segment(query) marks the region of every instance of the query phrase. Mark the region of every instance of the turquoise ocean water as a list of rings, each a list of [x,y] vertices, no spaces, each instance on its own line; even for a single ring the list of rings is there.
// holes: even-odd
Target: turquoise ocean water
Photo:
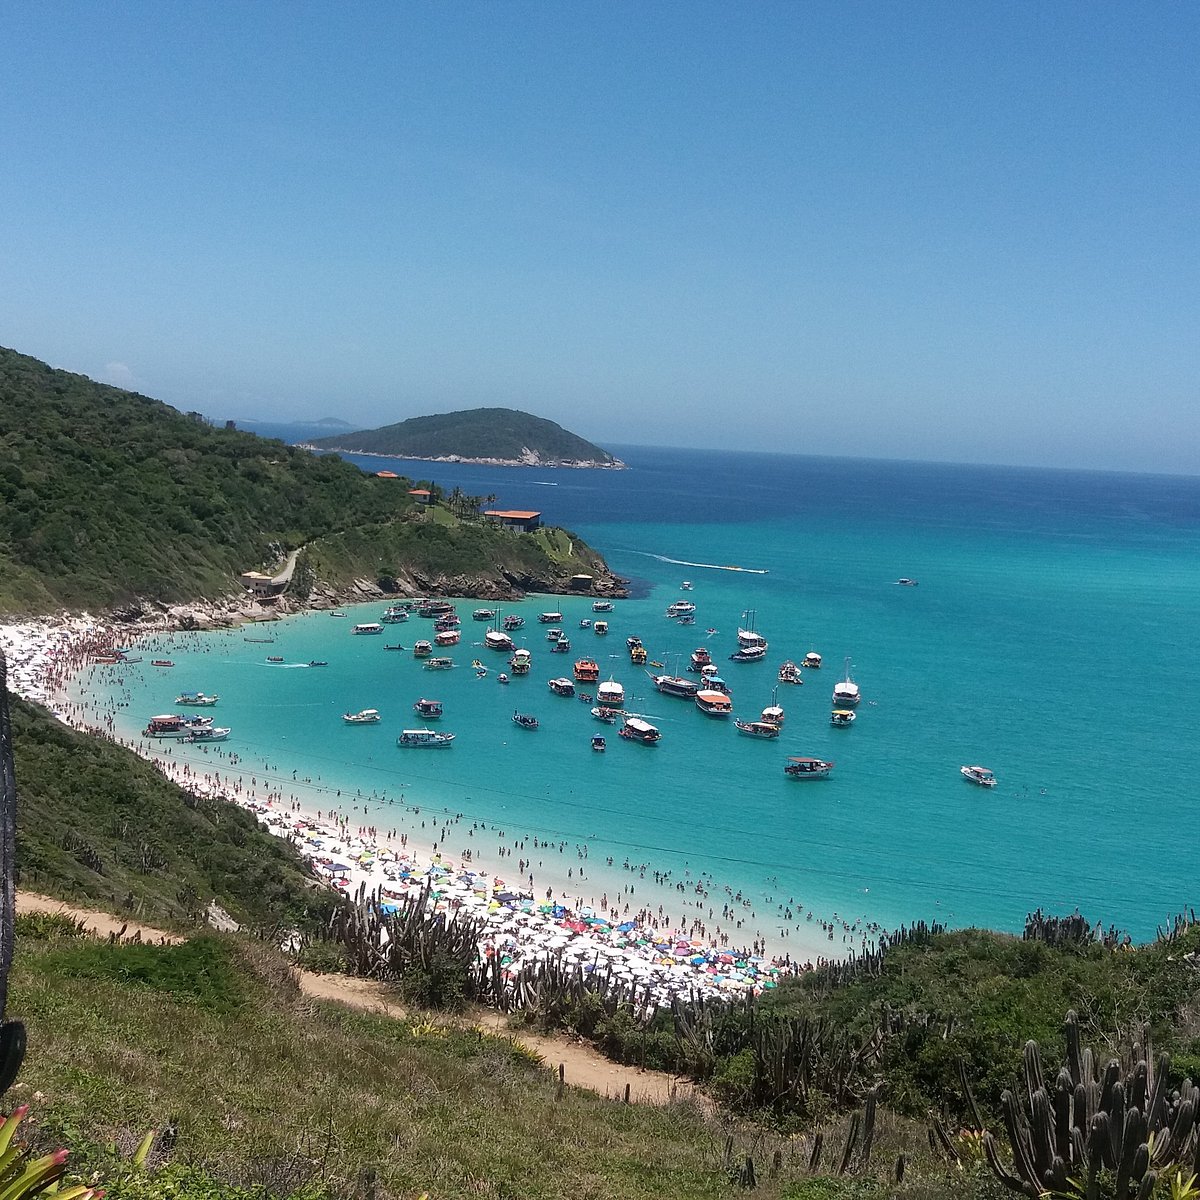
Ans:
[[[607,639],[579,629],[590,599],[532,597],[502,608],[527,617],[516,637],[535,653],[531,675],[498,685],[506,657],[484,651],[470,600],[458,604],[464,632],[453,672],[435,673],[384,645],[432,635],[417,617],[376,637],[351,637],[352,621],[374,619],[382,603],[272,624],[273,645],[245,642],[243,630],[159,643],[177,668],[127,670],[124,733],[132,733],[187,688],[220,693],[219,722],[234,728],[228,749],[344,791],[399,797],[554,841],[588,842],[592,875],[602,856],[712,875],[751,896],[793,897],[809,909],[894,924],[922,918],[1016,930],[1036,906],[1116,923],[1141,937],[1194,897],[1195,788],[1190,771],[1200,725],[1200,663],[1191,643],[1200,624],[1200,479],[623,448],[628,472],[522,470],[408,462],[398,470],[533,509],[581,534],[633,583],[634,598],[617,602]],[[626,636],[640,635],[653,658],[681,672],[693,647],[707,644],[733,691],[735,713],[753,719],[771,699],[779,662],[818,650],[826,663],[799,687],[778,689],[787,719],[779,742],[753,742],[682,701],[659,696],[625,653]],[[624,743],[590,717],[587,704],[552,696],[545,684],[587,652],[627,688],[627,707],[649,714],[665,735],[655,749]],[[457,744],[448,752],[399,751],[394,740],[419,696],[441,698]],[[848,656],[864,697],[854,728],[829,728],[830,692]],[[771,648],[764,664],[727,663],[742,612],[753,609]],[[797,784],[781,771],[787,754],[812,754],[837,761],[829,781]],[[551,655],[536,613],[560,608],[574,651]],[[960,778],[960,763],[989,765],[1001,782],[989,793]],[[697,603],[696,625],[680,627],[662,614],[678,598]],[[380,726],[345,727],[341,712],[378,707]],[[511,724],[514,707],[538,715],[542,729],[529,733]],[[609,735],[605,755],[589,749],[596,732]],[[491,671],[479,680],[468,664],[477,656]],[[98,668],[89,685],[98,696],[107,678]]]

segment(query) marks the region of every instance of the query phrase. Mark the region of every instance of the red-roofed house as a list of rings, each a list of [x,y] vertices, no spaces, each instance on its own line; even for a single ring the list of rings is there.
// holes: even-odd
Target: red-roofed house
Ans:
[[[540,526],[541,513],[536,511],[508,510],[487,510],[483,515],[509,528],[517,529],[526,532],[532,532]]]
[[[394,472],[383,470],[375,473],[377,478],[388,479],[396,479],[401,477]]]
[[[429,489],[410,489],[409,494],[418,504],[431,504],[432,496]]]

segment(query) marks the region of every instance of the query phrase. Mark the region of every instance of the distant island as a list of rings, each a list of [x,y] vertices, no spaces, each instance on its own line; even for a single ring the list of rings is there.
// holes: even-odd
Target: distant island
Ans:
[[[304,443],[309,448],[437,461],[472,462],[493,465],[624,469],[625,464],[608,452],[555,423],[518,410],[503,408],[481,408],[413,418],[375,429],[318,438]]]

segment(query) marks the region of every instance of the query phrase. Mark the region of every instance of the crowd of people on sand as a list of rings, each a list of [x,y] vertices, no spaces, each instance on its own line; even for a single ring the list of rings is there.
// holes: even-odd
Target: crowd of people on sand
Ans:
[[[823,918],[793,898],[763,897],[773,911],[758,913],[750,896],[717,881],[707,872],[659,870],[650,863],[605,858],[599,883],[591,882],[590,846],[527,833],[516,836],[486,821],[420,804],[404,795],[345,790],[263,759],[249,761],[227,744],[170,745],[155,739],[121,737],[117,711],[132,703],[122,671],[138,669],[127,628],[84,617],[0,626],[0,647],[7,653],[10,689],[47,707],[72,727],[122,743],[152,762],[179,785],[201,795],[219,795],[255,811],[269,830],[292,841],[330,885],[355,895],[362,886],[373,901],[387,906],[428,887],[438,911],[467,913],[483,922],[479,954],[513,972],[534,961],[561,957],[587,970],[611,970],[619,979],[642,984],[662,999],[692,988],[724,993],[773,987],[781,976],[807,969],[823,953],[828,957],[867,947],[885,930],[867,919]],[[179,631],[165,624],[138,627],[138,635],[170,633],[180,649],[209,649],[213,635]],[[104,669],[105,710],[86,695],[87,671]],[[382,812],[396,817],[391,829],[378,826]]]

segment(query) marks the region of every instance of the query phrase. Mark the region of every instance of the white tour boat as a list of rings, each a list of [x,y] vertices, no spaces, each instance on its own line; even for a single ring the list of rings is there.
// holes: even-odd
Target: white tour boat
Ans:
[[[353,713],[348,712],[343,714],[342,718],[345,723],[354,724],[368,724],[377,723],[381,720],[381,716],[377,709],[370,708]]]
[[[845,678],[834,685],[832,696],[834,708],[852,708],[857,706],[861,700],[859,686],[852,680],[850,673],[850,660],[847,656],[845,663]]]
[[[638,717],[627,717],[622,727],[619,731],[619,736],[627,740],[634,740],[649,745],[657,743],[661,738],[661,734],[657,727]]]
[[[398,746],[406,748],[446,748],[451,745],[455,737],[454,733],[444,733],[428,729],[403,730],[397,739]]]

